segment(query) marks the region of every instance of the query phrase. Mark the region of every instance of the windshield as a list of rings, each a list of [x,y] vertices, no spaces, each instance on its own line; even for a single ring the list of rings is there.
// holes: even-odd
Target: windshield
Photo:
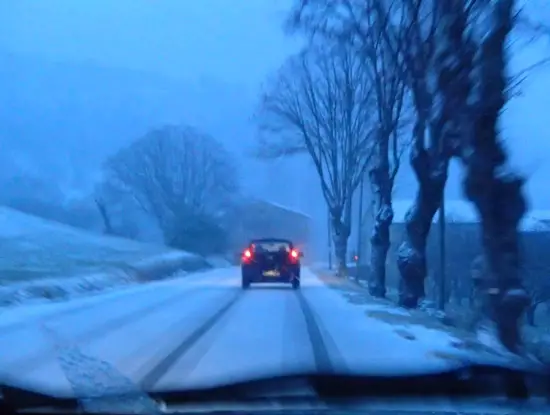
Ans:
[[[259,252],[263,251],[268,252],[277,252],[281,250],[290,251],[291,247],[290,243],[285,241],[269,240],[262,241],[253,241],[251,244],[252,249]]]
[[[403,374],[443,369],[471,359],[518,356],[550,362],[549,280],[550,204],[546,109],[550,107],[550,6],[547,1],[442,1],[433,6],[419,0],[247,0],[163,0],[0,0],[0,383],[30,387],[49,393],[107,395],[111,390],[146,397],[153,391],[182,389],[299,372]]]

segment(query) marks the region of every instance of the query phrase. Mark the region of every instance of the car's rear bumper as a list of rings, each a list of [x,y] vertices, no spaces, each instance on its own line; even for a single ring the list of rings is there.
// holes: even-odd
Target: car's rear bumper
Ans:
[[[285,269],[280,271],[280,275],[276,276],[269,276],[263,275],[265,271],[269,271],[271,270],[266,270],[254,268],[242,267],[242,278],[248,282],[253,283],[292,283],[293,280],[300,277],[300,271],[299,267],[293,267]]]
[[[257,275],[250,277],[248,277],[247,280],[252,283],[291,283],[292,281],[295,277],[286,275],[282,276],[274,277],[270,276],[268,277],[260,274],[261,275]]]

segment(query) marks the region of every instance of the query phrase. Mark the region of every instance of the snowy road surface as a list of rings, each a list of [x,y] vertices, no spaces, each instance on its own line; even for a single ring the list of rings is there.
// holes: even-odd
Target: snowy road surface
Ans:
[[[296,291],[285,285],[257,285],[246,291],[240,288],[239,268],[223,268],[177,279],[149,284],[64,303],[29,306],[3,311],[0,315],[0,376],[2,381],[18,379],[52,390],[85,392],[123,383],[149,390],[200,385],[300,370],[414,370],[450,363],[433,353],[451,350],[451,336],[437,332],[425,333],[412,340],[400,335],[394,326],[366,317],[364,306],[351,304],[339,292],[328,287],[307,269],[302,269],[302,290]]]

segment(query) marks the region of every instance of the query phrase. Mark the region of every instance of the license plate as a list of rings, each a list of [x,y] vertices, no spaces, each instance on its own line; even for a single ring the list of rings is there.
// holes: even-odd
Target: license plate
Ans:
[[[272,277],[276,277],[280,276],[280,272],[276,270],[268,270],[270,271],[265,271],[263,272],[263,276]]]

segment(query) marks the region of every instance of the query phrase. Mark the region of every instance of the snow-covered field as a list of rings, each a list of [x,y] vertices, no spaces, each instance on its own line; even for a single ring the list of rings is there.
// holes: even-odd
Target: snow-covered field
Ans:
[[[94,291],[131,282],[137,282],[141,279],[158,278],[164,273],[169,273],[182,268],[190,271],[206,268],[209,264],[205,259],[188,253],[169,249],[163,246],[145,244],[121,238],[109,237],[90,233],[68,226],[45,220],[0,206],[0,306],[20,302],[32,298],[53,299],[64,298],[74,293]]]

